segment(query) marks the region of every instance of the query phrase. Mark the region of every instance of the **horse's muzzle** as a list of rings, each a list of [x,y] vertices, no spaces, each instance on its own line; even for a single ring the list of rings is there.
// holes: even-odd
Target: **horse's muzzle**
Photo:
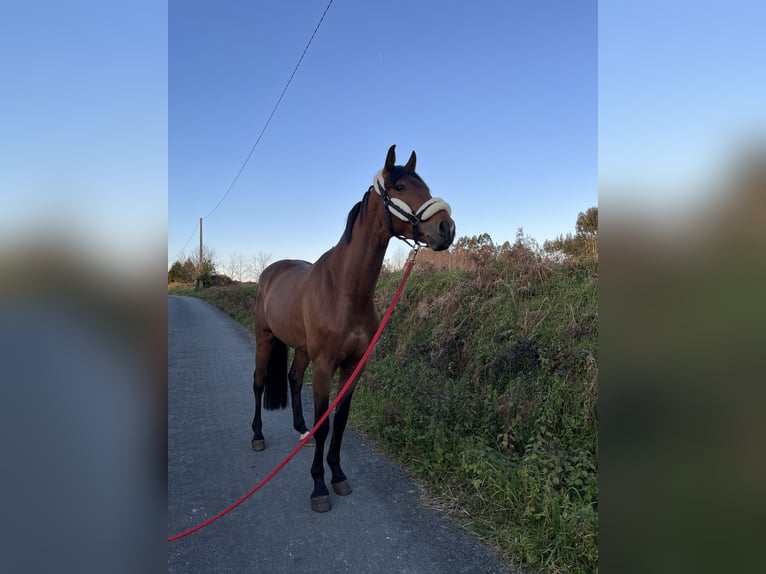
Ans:
[[[440,251],[445,250],[450,247],[454,239],[455,233],[455,222],[448,216],[442,219],[438,223],[423,230],[427,245],[434,251]]]

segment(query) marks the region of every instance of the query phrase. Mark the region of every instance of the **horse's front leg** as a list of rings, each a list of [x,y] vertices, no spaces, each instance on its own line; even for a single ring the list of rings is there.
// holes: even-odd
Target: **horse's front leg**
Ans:
[[[337,407],[333,422],[333,432],[330,446],[328,450],[327,461],[332,473],[331,483],[334,491],[339,495],[344,496],[350,494],[352,490],[345,475],[340,466],[340,452],[344,431],[347,424],[352,396],[356,383],[354,382],[348,390]],[[355,363],[342,365],[340,371],[339,384],[339,388],[342,389],[356,366],[356,361]]]
[[[329,432],[329,422],[327,418],[319,427],[314,435],[316,446],[313,462],[311,468],[311,475],[314,481],[314,487],[311,497],[311,508],[317,512],[325,512],[330,510],[331,504],[328,490],[324,481],[324,445]],[[316,360],[313,363],[313,375],[312,382],[315,418],[314,424],[328,411],[330,385],[335,366],[328,361]]]

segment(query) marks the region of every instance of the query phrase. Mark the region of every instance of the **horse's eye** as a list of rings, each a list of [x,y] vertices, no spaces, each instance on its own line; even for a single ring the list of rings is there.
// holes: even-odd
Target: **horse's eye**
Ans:
[[[395,186],[395,190],[400,193],[404,191],[404,186],[400,184]]]

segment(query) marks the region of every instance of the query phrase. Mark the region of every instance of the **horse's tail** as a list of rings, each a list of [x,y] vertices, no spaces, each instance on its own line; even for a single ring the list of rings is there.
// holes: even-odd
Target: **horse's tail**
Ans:
[[[287,371],[288,351],[286,344],[275,338],[271,353],[268,362],[265,377],[263,404],[266,410],[272,410],[282,409],[287,406],[288,390],[288,375]]]

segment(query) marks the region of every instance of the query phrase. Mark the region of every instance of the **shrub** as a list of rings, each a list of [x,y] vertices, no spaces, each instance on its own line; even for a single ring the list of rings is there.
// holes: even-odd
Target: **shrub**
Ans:
[[[448,495],[447,508],[459,509],[455,516],[515,562],[552,571],[593,571],[597,569],[598,516],[597,453],[597,263],[595,259],[552,262],[523,246],[501,252],[478,269],[453,271],[416,269],[356,391],[351,423],[426,482],[433,492]],[[375,298],[382,313],[399,282],[399,274],[383,275]]]

